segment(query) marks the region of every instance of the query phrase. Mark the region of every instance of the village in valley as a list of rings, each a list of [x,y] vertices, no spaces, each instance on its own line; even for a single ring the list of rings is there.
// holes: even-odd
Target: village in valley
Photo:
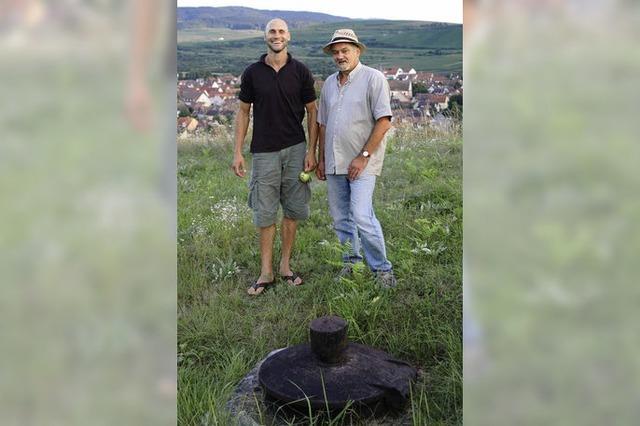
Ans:
[[[460,73],[436,73],[424,71],[416,71],[413,67],[397,67],[379,69],[388,80],[395,123],[411,125],[418,127],[428,126],[437,127],[449,126],[452,121],[461,119],[462,109],[463,81]],[[222,74],[205,78],[191,79],[179,79],[177,86],[177,132],[179,136],[185,137],[194,132],[212,131],[232,124],[238,105],[238,93],[240,89],[240,77],[229,74]],[[318,97],[324,80],[316,75],[315,86]]]

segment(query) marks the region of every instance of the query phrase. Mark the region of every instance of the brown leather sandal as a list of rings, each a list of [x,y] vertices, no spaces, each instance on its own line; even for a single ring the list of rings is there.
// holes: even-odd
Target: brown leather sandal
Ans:
[[[257,281],[253,284],[251,285],[247,291],[247,293],[251,296],[257,296],[263,293],[267,290],[270,285],[274,284],[275,280],[271,280],[273,281],[258,283]],[[251,293],[250,290],[254,290]]]
[[[283,275],[281,275],[281,279],[291,286],[300,286],[304,284],[304,281],[300,275],[292,271],[292,274],[287,276]],[[296,284],[295,281],[299,278],[301,279],[300,283]]]

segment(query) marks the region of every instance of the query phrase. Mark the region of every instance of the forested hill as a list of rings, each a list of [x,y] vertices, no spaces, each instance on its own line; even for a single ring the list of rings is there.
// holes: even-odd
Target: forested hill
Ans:
[[[291,29],[304,27],[311,24],[336,22],[349,20],[349,18],[320,13],[273,10],[261,10],[244,7],[235,7],[181,7],[177,9],[177,29],[181,30],[189,28],[218,27],[240,30],[263,30],[265,23],[274,18],[281,18],[286,21]]]
[[[245,67],[266,51],[262,27],[267,21],[278,16],[288,21],[292,38],[289,47],[291,54],[306,63],[316,75],[327,75],[335,71],[331,58],[322,52],[322,47],[329,41],[334,30],[340,28],[353,28],[368,48],[361,58],[363,63],[376,67],[412,67],[417,70],[439,72],[462,72],[462,25],[420,21],[357,20],[307,12],[266,11],[244,8],[178,8],[178,24],[189,25],[178,30],[178,72],[189,72],[192,77],[215,73],[231,73],[238,76]],[[246,13],[242,19],[237,15],[225,17],[229,9],[239,9]],[[309,24],[311,18],[328,20]]]

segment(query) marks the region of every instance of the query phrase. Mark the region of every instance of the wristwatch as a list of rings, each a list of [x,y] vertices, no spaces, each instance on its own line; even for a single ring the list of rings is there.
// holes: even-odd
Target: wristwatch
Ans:
[[[370,153],[366,150],[365,150],[361,152],[361,155],[365,158],[369,159],[370,157]]]

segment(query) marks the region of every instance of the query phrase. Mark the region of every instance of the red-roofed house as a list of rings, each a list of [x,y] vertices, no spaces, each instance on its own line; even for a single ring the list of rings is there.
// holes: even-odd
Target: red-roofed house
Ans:
[[[431,72],[425,72],[421,71],[416,73],[414,81],[418,81],[422,82],[431,83],[433,80],[434,74]]]
[[[389,80],[389,86],[392,99],[393,98],[397,98],[401,97],[410,99],[412,96],[412,85],[411,81],[405,81]]]
[[[426,98],[429,104],[433,105],[434,109],[437,111],[441,111],[447,108],[449,100],[449,96],[445,95],[435,94],[426,94]]]
[[[403,68],[395,67],[389,67],[391,68],[386,68],[382,71],[384,75],[387,79],[395,79],[399,74],[403,74],[405,72],[401,69]]]
[[[198,103],[207,106],[211,105],[209,98],[209,94],[207,90],[203,90],[199,88],[179,87],[178,91],[178,95],[179,99],[183,101],[187,105],[192,106]]]

